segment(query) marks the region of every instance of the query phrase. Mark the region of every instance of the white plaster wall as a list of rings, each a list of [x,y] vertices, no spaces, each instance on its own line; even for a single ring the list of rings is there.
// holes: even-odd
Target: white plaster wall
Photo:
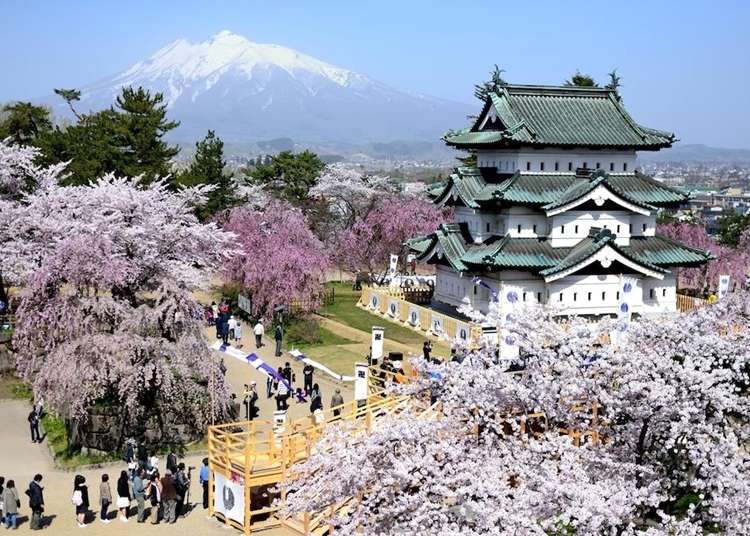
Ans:
[[[625,246],[629,245],[630,239],[630,223],[634,215],[626,211],[569,211],[551,217],[550,243],[552,247],[571,247],[588,236],[592,227],[606,228],[616,235],[616,243]]]
[[[486,312],[488,307],[490,294],[489,290],[473,284],[471,275],[462,275],[444,266],[438,266],[435,290],[434,299],[441,302],[458,307],[464,304],[469,303],[476,309]]]
[[[512,237],[525,238],[531,238],[547,236],[549,233],[550,222],[544,213],[529,208],[518,206],[503,210],[499,215],[507,234]]]
[[[495,167],[501,173],[512,173],[516,171],[534,173],[569,173],[584,165],[590,169],[602,169],[608,173],[621,174],[631,174],[635,171],[636,157],[635,151],[603,151],[580,149],[567,151],[551,148],[534,150],[507,150],[477,151],[477,160],[479,167]],[[557,170],[554,168],[557,162]]]
[[[663,312],[673,312],[677,310],[676,295],[676,277],[675,273],[665,274],[664,280],[648,279],[642,279],[642,291],[643,299],[642,314],[649,314]]]
[[[654,236],[656,228],[656,214],[654,213],[648,216],[644,216],[639,214],[631,214],[632,236]]]

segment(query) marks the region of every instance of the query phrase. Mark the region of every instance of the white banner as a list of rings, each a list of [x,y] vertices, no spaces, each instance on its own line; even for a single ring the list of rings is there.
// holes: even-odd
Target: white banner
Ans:
[[[234,520],[244,525],[244,486],[228,479],[220,473],[214,472],[215,493],[214,494],[214,508],[215,512],[223,514],[227,518]]]
[[[519,289],[516,287],[507,287],[503,285],[500,298],[501,302],[501,313],[500,348],[500,355],[501,359],[513,359],[519,356],[519,349],[516,342],[515,337],[506,327],[515,321],[514,312],[518,309],[519,295]]]
[[[637,282],[636,278],[621,275],[620,282],[618,312],[618,318],[630,323],[634,301]]]
[[[391,254],[390,257],[389,267],[389,271],[391,274],[395,274],[397,270],[398,259],[399,259],[398,255]]]
[[[436,335],[441,336],[444,332],[444,328],[443,317],[433,314],[431,318],[431,331]]]
[[[725,297],[729,291],[730,279],[730,275],[720,275],[719,277],[718,298],[721,299]]]
[[[354,399],[358,401],[367,399],[368,393],[368,378],[369,370],[367,364],[359,363],[355,363],[354,397]]]
[[[456,325],[456,331],[455,338],[459,341],[465,344],[469,342],[470,334],[470,327],[467,323],[457,322]]]
[[[379,360],[382,358],[384,350],[384,328],[375,326],[371,327],[371,358],[374,360]]]
[[[415,307],[410,307],[409,312],[408,322],[411,326],[418,327],[420,324],[420,318],[418,309]]]

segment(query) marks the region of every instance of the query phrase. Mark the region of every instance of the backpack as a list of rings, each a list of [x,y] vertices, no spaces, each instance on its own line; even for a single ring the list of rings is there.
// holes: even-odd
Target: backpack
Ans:
[[[72,495],[71,500],[72,504],[76,506],[79,506],[83,504],[82,492],[79,490],[75,490]]]

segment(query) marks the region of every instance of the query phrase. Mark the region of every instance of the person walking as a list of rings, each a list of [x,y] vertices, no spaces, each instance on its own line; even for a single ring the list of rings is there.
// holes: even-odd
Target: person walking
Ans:
[[[423,356],[426,361],[430,361],[431,352],[432,350],[432,346],[430,341],[426,340],[423,344]]]
[[[313,387],[313,383],[314,367],[307,362],[303,368],[303,372],[304,390],[306,395],[309,396],[311,395]]]
[[[42,516],[44,509],[43,487],[41,483],[43,478],[41,474],[36,474],[33,478],[26,493],[29,497],[29,506],[32,512],[30,523],[30,530],[41,530],[42,526]]]
[[[72,498],[72,502],[75,506],[75,510],[77,521],[79,528],[84,528],[86,525],[86,519],[89,509],[89,501],[88,488],[85,482],[85,477],[79,474],[74,477],[74,485]]]
[[[239,349],[243,346],[241,341],[242,337],[242,325],[241,321],[237,318],[236,323],[234,330],[234,343]]]
[[[279,381],[278,386],[276,397],[277,411],[286,411],[288,408],[287,400],[289,396],[289,390],[285,379],[281,378]]]
[[[164,521],[168,523],[175,524],[176,519],[177,492],[175,482],[169,469],[167,469],[164,475],[161,479],[161,492],[162,502],[164,509]]]
[[[4,508],[2,496],[3,496],[5,482],[5,478],[1,476],[0,477],[0,524],[5,523]]]
[[[18,510],[20,506],[20,501],[14,480],[9,479],[6,484],[1,496],[3,504],[6,529],[17,529],[17,522]]]
[[[128,522],[128,512],[131,502],[129,482],[127,471],[123,470],[117,482],[117,507],[120,514],[119,518],[121,522]]]
[[[201,484],[202,490],[202,500],[203,510],[208,509],[209,501],[209,487],[209,468],[208,464],[209,462],[208,458],[203,458],[202,463],[199,474],[199,480]]]
[[[159,513],[161,502],[161,483],[158,472],[157,470],[148,484],[148,490],[146,496],[149,500],[151,507],[150,513],[151,525],[157,525],[159,521]]]
[[[177,493],[176,513],[176,517],[183,517],[187,513],[185,500],[186,500],[189,487],[190,481],[185,473],[185,463],[179,462],[178,469],[175,475],[175,485]]]
[[[277,323],[274,333],[275,347],[275,356],[279,358],[282,354],[282,349],[283,329],[281,323]]]
[[[323,406],[322,401],[322,395],[319,388],[317,383],[313,385],[311,397],[310,411],[313,415],[317,410],[322,410]]]
[[[234,340],[235,338],[235,332],[237,325],[237,321],[232,314],[230,316],[227,323],[229,332],[228,333],[230,339]]]
[[[41,436],[39,430],[39,415],[36,409],[37,408],[33,408],[29,414],[27,418],[30,426],[31,439],[32,443],[42,442]]]
[[[288,385],[286,386],[290,389],[293,389],[294,379],[294,375],[293,371],[289,362],[286,362],[282,374],[286,381]]]
[[[141,523],[145,522],[145,483],[144,485],[145,471],[140,468],[133,480],[133,495],[137,504],[137,523]]]
[[[166,465],[166,469],[169,470],[171,475],[173,475],[176,473],[178,466],[178,461],[177,456],[173,449],[170,450],[167,456]]]
[[[250,385],[245,386],[244,398],[243,402],[245,406],[246,414],[246,420],[250,421],[254,420],[256,412],[256,404],[258,399],[256,383],[255,381],[252,381]]]
[[[267,375],[266,383],[267,395],[267,399],[272,397],[274,388],[274,379],[271,375]]]
[[[341,407],[344,403],[344,401],[339,388],[336,388],[334,394],[331,399],[331,407],[335,409],[333,409],[333,417],[339,417],[341,413],[342,409]]]
[[[109,477],[106,473],[102,475],[101,480],[99,493],[100,497],[100,521],[106,524],[110,523],[108,516],[108,510],[112,502],[112,496],[109,481]]]
[[[263,320],[259,318],[253,329],[253,332],[255,337],[256,349],[262,348],[263,344],[262,340],[264,333],[264,327],[262,321]]]

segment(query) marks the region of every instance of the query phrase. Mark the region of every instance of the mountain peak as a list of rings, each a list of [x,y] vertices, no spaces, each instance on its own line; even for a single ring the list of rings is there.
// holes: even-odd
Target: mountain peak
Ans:
[[[182,122],[179,133],[183,139],[197,139],[209,128],[214,129],[227,140],[262,139],[289,136],[305,140],[345,140],[436,139],[446,128],[461,123],[470,109],[466,106],[403,92],[375,81],[362,74],[339,67],[285,46],[253,42],[229,30],[224,30],[200,42],[178,39],[117,75],[83,87],[80,106],[84,109],[94,110],[109,107],[124,86],[142,87],[163,94],[171,116]],[[69,112],[55,98],[58,113],[64,116]]]

